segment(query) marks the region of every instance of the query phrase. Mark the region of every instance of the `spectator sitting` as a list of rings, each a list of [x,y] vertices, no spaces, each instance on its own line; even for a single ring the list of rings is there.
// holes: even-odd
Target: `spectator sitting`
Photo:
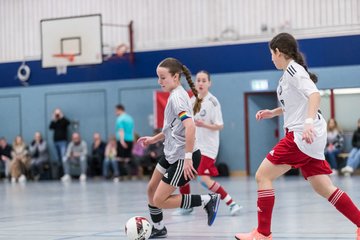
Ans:
[[[9,177],[10,175],[10,166],[12,146],[8,144],[6,139],[5,137],[1,137],[0,140],[0,164],[2,169],[4,169],[5,177]]]
[[[105,158],[103,164],[103,177],[105,178],[109,178],[109,171],[111,165],[112,167],[113,173],[113,177],[116,178],[119,176],[119,170],[117,152],[117,144],[116,137],[114,136],[110,136],[105,150]]]
[[[29,150],[31,158],[31,163],[30,168],[32,175],[36,181],[37,180],[39,179],[40,175],[43,171],[44,164],[48,162],[49,162],[49,158],[47,144],[45,140],[44,141],[40,132],[36,132],[34,136],[34,140],[30,143]]]
[[[346,176],[351,176],[355,169],[359,167],[360,163],[360,119],[358,119],[358,126],[356,131],[354,132],[352,140],[352,145],[353,147],[349,154],[347,161],[347,165],[343,168],[342,167],[341,172]]]
[[[136,141],[140,138],[139,134],[135,133],[134,136],[134,143],[132,151],[132,158],[130,162],[129,163],[129,172],[133,174],[131,175],[137,175],[139,179],[143,177],[143,169],[140,165],[145,155],[146,149],[141,143],[140,143]]]
[[[93,142],[91,148],[91,154],[89,160],[89,175],[92,176],[101,176],[102,174],[102,168],[104,159],[105,149],[106,145],[104,141],[102,141],[101,136],[99,133],[94,133],[93,138]]]
[[[329,163],[332,169],[332,175],[336,175],[338,174],[338,170],[337,159],[338,154],[342,152],[344,144],[344,139],[341,131],[335,119],[332,118],[328,120],[327,129],[327,142],[325,152],[325,157],[326,159]]]
[[[11,167],[10,165],[11,181],[15,183],[18,179],[19,182],[25,182],[26,180],[26,174],[29,168],[30,162],[27,147],[21,136],[16,136],[12,146],[13,146],[11,154],[12,158]]]
[[[61,179],[63,182],[71,180],[70,171],[70,162],[74,162],[76,163],[80,162],[81,173],[80,177],[80,181],[86,181],[87,161],[87,145],[85,141],[81,139],[80,134],[76,132],[72,134],[72,140],[68,146],[67,149],[66,153],[63,159],[64,176]]]
[[[162,141],[160,141],[153,144],[150,144],[146,150],[144,156],[140,162],[140,165],[142,169],[142,173],[145,175],[150,175],[151,177],[153,170],[154,170],[157,163],[157,159],[163,155],[164,146]],[[162,131],[159,129],[154,129],[154,136]]]

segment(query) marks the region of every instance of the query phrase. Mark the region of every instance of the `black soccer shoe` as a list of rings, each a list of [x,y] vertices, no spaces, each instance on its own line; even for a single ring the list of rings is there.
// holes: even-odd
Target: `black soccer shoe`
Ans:
[[[216,217],[220,200],[220,194],[209,194],[211,198],[209,202],[206,204],[204,208],[207,213],[208,217],[208,224],[210,227],[213,223]]]
[[[149,238],[150,239],[165,238],[167,237],[167,230],[165,226],[164,227],[163,229],[159,230],[155,228],[154,227],[153,225],[151,234]]]

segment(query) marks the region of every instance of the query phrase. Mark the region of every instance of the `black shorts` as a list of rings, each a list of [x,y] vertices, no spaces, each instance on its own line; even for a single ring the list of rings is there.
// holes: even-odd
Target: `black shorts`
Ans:
[[[125,141],[125,143],[126,143],[128,147],[126,149],[122,147],[122,144],[121,146],[120,141],[117,141],[117,156],[120,158],[131,158],[132,156],[133,141]]]
[[[159,160],[156,169],[161,172],[164,176],[163,175],[162,181],[163,181],[168,184],[177,187],[179,187],[184,185],[190,181],[190,179],[186,180],[185,179],[183,172],[184,163],[185,159],[180,159],[176,162],[172,164],[171,164],[166,160],[165,156],[161,156]],[[197,169],[200,163],[201,158],[201,154],[200,150],[196,150],[198,151],[193,152],[192,161],[193,159],[193,166],[196,170]]]

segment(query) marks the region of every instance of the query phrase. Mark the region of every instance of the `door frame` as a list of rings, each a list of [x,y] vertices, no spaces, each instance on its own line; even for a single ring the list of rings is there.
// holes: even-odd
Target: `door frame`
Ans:
[[[277,96],[276,91],[269,91],[265,92],[245,92],[244,95],[244,113],[245,141],[245,161],[246,175],[249,176],[250,176],[250,145],[249,126],[249,110],[248,105],[249,101],[248,100],[249,96],[260,95],[273,95]]]

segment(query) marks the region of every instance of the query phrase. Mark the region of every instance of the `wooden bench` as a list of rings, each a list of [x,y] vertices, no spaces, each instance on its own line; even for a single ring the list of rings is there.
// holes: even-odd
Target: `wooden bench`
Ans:
[[[337,157],[340,159],[345,161],[348,157],[349,155],[349,153],[339,153]]]

